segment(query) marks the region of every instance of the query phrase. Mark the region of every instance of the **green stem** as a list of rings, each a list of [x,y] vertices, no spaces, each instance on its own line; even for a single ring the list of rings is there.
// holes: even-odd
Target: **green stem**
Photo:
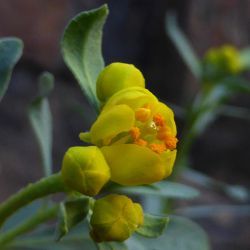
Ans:
[[[34,229],[34,228],[42,223],[54,218],[55,218],[58,210],[58,205],[56,205],[52,207],[45,210],[41,210],[39,211],[34,215],[28,219],[23,223],[19,225],[15,228],[8,231],[7,232],[0,235],[0,246],[6,245],[8,243],[18,236],[28,232]]]
[[[60,192],[64,192],[65,188],[61,178],[61,175],[62,174],[58,173],[42,179],[35,183],[27,185],[26,187],[22,189],[17,193],[12,196],[3,203],[0,206],[0,226],[4,223],[6,219],[16,212],[17,210],[26,205],[37,199],[41,198],[54,193]]]

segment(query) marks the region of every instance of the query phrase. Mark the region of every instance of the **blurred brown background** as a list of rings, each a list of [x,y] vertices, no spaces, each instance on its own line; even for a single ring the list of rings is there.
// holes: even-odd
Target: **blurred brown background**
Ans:
[[[180,25],[187,35],[200,57],[208,48],[225,43],[232,43],[242,49],[250,44],[250,0],[214,0],[208,1],[202,0],[182,1],[158,0],[154,1],[146,0],[112,0],[108,1],[94,0],[8,0],[0,2],[0,37],[7,36],[18,36],[25,42],[24,54],[14,71],[9,90],[0,105],[0,202],[5,199],[24,185],[31,181],[38,179],[42,174],[42,169],[38,148],[27,118],[27,108],[37,90],[37,78],[43,71],[47,70],[54,74],[56,80],[55,89],[50,99],[54,122],[54,142],[53,146],[54,170],[60,169],[62,155],[69,146],[79,144],[78,133],[88,128],[94,119],[94,114],[84,98],[75,80],[64,64],[60,53],[59,42],[64,28],[70,18],[81,11],[96,7],[106,2],[109,4],[110,13],[104,32],[103,51],[105,60],[107,64],[114,61],[122,61],[134,64],[143,71],[149,88],[162,99],[182,106],[196,91],[196,81],[181,60],[174,47],[165,34],[164,25],[164,18],[167,11],[172,10],[176,11]],[[249,121],[220,117],[197,141],[192,151],[192,163],[195,168],[212,176],[217,179],[233,184],[249,185],[250,170],[249,166],[250,158],[250,130]],[[249,226],[250,218],[238,218],[231,220],[217,221],[205,220],[201,222],[212,238],[213,249],[250,249],[249,234]],[[231,99],[231,104],[250,108],[250,101],[249,96],[241,95]],[[216,203],[231,202],[212,194],[208,194],[209,198],[207,202]],[[180,127],[182,122],[177,122]]]

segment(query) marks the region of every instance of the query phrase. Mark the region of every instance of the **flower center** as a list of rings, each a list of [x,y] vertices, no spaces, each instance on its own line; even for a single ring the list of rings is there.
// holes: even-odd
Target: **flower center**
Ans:
[[[145,107],[139,108],[135,111],[136,124],[137,125],[130,130],[130,135],[132,139],[133,143],[141,146],[145,146],[157,153],[160,154],[167,150],[175,150],[178,140],[175,136],[172,135],[170,127],[166,123],[164,117],[160,114],[152,115],[152,111],[146,105]]]

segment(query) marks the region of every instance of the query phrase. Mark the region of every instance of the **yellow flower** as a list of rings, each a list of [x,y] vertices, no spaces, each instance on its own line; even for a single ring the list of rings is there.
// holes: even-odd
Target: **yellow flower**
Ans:
[[[171,174],[176,155],[176,146],[177,142],[176,135],[176,127],[172,110],[164,104],[158,101],[156,97],[149,91],[144,88],[138,87],[130,87],[122,90],[114,94],[105,104],[99,116],[91,128],[89,133],[81,133],[80,137],[83,141],[87,141],[98,146],[101,150],[110,168],[111,174],[111,180],[122,185],[135,185],[148,184],[162,180]]]
[[[136,229],[143,224],[144,217],[142,207],[137,203],[133,203],[133,201],[126,196],[114,194],[111,194],[107,196],[96,201],[93,209],[93,213],[90,222],[92,229],[90,234],[93,239],[97,242],[108,241],[123,241],[129,238]]]
[[[65,154],[63,159],[62,168],[61,172],[63,181],[68,187],[85,195],[93,196],[97,194],[110,178],[110,170],[104,158],[102,153],[98,147],[94,146],[84,147],[77,146],[69,148]]]
[[[224,45],[224,46],[217,48],[213,48],[209,50],[208,51],[205,55],[204,57],[203,64],[204,72],[206,80],[220,80],[220,78],[225,77],[229,75],[234,75],[239,73],[243,70],[243,66],[240,59],[240,55],[238,50],[234,47],[230,45]]]
[[[130,64],[116,62],[109,65],[105,67],[103,71],[99,74],[97,81],[96,89],[97,91],[97,95],[100,101],[104,102],[111,96],[115,93],[122,89],[135,86],[141,87],[145,87],[145,82],[144,78],[142,74],[134,65]]]

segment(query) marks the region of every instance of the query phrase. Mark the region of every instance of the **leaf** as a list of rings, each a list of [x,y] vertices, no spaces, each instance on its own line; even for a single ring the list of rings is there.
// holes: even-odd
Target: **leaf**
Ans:
[[[78,237],[72,237],[66,240],[61,240],[63,241],[57,242],[51,238],[53,237],[52,236],[40,237],[28,238],[25,240],[21,239],[23,240],[16,241],[10,245],[3,248],[5,249],[2,250],[27,250],[27,249],[31,250],[35,249],[36,250],[72,250],[72,249],[76,250],[80,250],[84,249],[89,250],[97,250],[93,242],[90,238],[85,238],[81,235],[78,235]]]
[[[67,27],[66,27],[62,41],[62,52],[64,60],[66,64],[79,82],[81,88],[91,104],[93,104],[95,108],[98,108],[98,101],[96,96],[96,92],[95,88],[97,77],[104,66],[104,62],[102,56],[101,48],[102,36],[102,30],[108,14],[108,9],[107,5],[100,6],[100,8],[88,11],[82,12],[71,20]]]
[[[176,18],[176,14],[170,12],[166,14],[165,28],[166,26],[166,31],[179,53],[183,60],[196,78],[201,78],[202,72],[201,66],[200,62],[193,49],[184,33],[181,30],[178,26]]]
[[[52,174],[52,117],[47,97],[52,90],[53,89],[54,79],[53,75],[45,71],[39,78],[39,95],[31,104],[28,111],[28,116],[37,139],[39,146],[42,158],[45,176],[48,176]]]
[[[115,185],[117,186],[112,187],[112,191],[113,190],[124,193],[138,195],[144,195],[148,196],[148,195],[164,197],[165,198],[189,199],[191,199],[195,198],[199,195],[199,191],[192,187],[190,187],[186,185],[173,182],[165,181],[164,181],[150,185],[131,187],[126,187]]]
[[[196,185],[200,185],[207,188],[211,189],[218,193],[222,193],[233,199],[237,201],[243,202],[247,202],[250,198],[250,193],[248,189],[243,186],[233,185],[229,185],[223,182],[214,179],[204,174],[192,169],[185,169],[182,174],[184,179],[192,182]]]
[[[145,250],[144,246],[143,245],[139,240],[134,237],[130,237],[125,243],[129,250]]]
[[[143,245],[145,250],[160,250],[164,249],[179,250],[211,250],[209,243],[207,235],[204,231],[199,225],[192,221],[183,217],[175,216],[171,216],[169,224],[167,228],[164,232],[160,237],[156,239],[150,239],[141,237],[143,236],[135,235],[133,236]]]
[[[250,215],[250,205],[231,205],[225,204],[227,205],[199,205],[191,206],[184,208],[177,209],[176,212],[180,215],[191,218],[200,219],[209,218],[220,217],[220,215],[222,215],[226,214],[235,218],[244,217],[249,217]]]
[[[227,116],[233,118],[242,119],[250,121],[250,110],[248,108],[235,106],[231,105],[224,105],[220,107],[220,109],[219,113],[222,115]]]
[[[226,78],[222,81],[217,84],[223,85],[226,90],[228,95],[231,95],[235,93],[250,93],[250,85],[249,81],[248,81],[242,77],[238,76],[231,76],[233,77],[228,77]]]
[[[125,243],[121,242],[104,242],[97,244],[98,246],[98,250],[128,250],[128,249]]]
[[[89,210],[89,198],[85,197],[81,197],[73,200],[67,201],[65,203],[61,203],[60,206],[60,210],[58,223],[56,231],[56,240],[59,240],[68,233],[71,229],[73,227],[83,221],[87,215]]]
[[[0,246],[9,244],[11,242],[16,238],[20,237],[20,236],[29,232],[30,232],[36,228],[41,224],[45,223],[49,220],[54,219],[57,213],[58,209],[58,205],[54,205],[54,206],[47,207],[49,206],[44,206],[40,209],[33,215],[32,216],[28,215],[23,222],[16,225],[13,229],[6,232],[2,234],[0,234]]]
[[[0,232],[4,232],[9,230],[13,228],[17,225],[21,223],[27,219],[25,218],[27,218],[34,215],[41,207],[42,204],[40,200],[37,200],[19,210],[4,223],[3,227],[2,227]]]
[[[37,231],[27,236],[14,240],[9,246],[8,250],[22,250],[26,249],[33,250],[31,249],[42,250],[80,250],[84,249],[91,250],[97,250],[97,248],[92,240],[89,236],[89,231],[87,223],[81,223],[76,226],[64,237],[59,242],[54,240],[54,226],[48,226],[44,227]]]
[[[7,89],[9,81],[10,81],[12,71],[15,65],[21,56],[23,48],[23,44],[21,40],[17,38],[11,37],[9,38],[4,38],[0,39],[0,102],[3,97]]]
[[[163,232],[165,228],[169,221],[169,218],[165,216],[157,216],[148,214],[144,214],[144,224],[136,230],[137,233],[145,237],[154,238],[160,236]]]
[[[201,102],[197,102],[199,103],[193,108],[199,110],[196,114],[196,119],[193,125],[192,129],[192,133],[198,135],[202,133],[218,116],[220,114],[222,105],[232,96],[237,93],[250,93],[250,85],[248,81],[241,77],[237,76],[228,77],[219,82],[215,83],[214,85],[210,86],[211,88],[209,92],[203,97],[201,97]]]
[[[54,77],[51,73],[47,72],[44,72],[39,78],[38,85],[39,83],[39,96],[44,98],[49,96],[52,91],[54,87]]]
[[[240,60],[241,64],[244,69],[250,69],[250,48],[248,47],[243,49],[240,52]]]

